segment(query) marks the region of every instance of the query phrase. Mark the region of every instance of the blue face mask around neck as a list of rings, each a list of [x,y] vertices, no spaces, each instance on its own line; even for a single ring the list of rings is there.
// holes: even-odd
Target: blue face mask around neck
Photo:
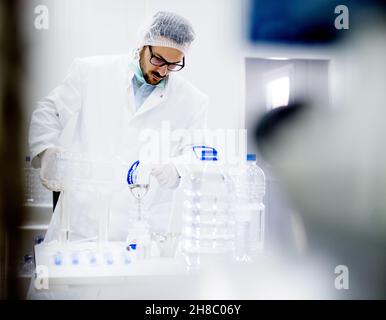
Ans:
[[[152,85],[147,83],[143,75],[143,73],[139,63],[139,59],[138,58],[134,58],[131,63],[130,66],[135,76],[137,81],[139,81],[141,85],[144,84],[145,84]],[[156,85],[153,86],[157,86],[164,87],[165,83],[164,79],[163,79]]]
[[[143,73],[141,69],[139,64],[139,60],[134,58],[130,65],[131,68],[134,73],[135,76],[138,81],[142,84],[147,84],[147,83],[143,75]]]

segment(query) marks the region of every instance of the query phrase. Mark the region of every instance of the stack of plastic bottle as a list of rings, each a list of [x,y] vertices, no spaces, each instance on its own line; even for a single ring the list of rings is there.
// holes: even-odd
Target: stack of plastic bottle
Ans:
[[[26,205],[39,206],[52,206],[52,193],[44,187],[41,183],[39,173],[40,169],[36,169],[32,168],[30,156],[26,156],[24,166],[24,181],[25,179],[24,187],[24,201]]]
[[[89,224],[89,240],[95,239],[100,242],[107,242],[109,225],[110,203],[112,195],[118,185],[116,183],[116,173],[113,159],[95,156],[91,154],[63,151],[55,157],[55,171],[53,175],[53,180],[57,190],[61,191],[60,199],[58,205],[61,205],[60,226],[61,229],[60,236],[61,241],[72,241],[81,240],[77,236],[78,219],[83,219],[75,213],[80,209],[77,206],[79,199],[87,199],[91,197],[96,200],[89,206],[88,210],[95,210]]]
[[[257,253],[261,252],[264,246],[265,216],[265,207],[263,203],[263,198],[265,194],[265,175],[261,168],[256,165],[256,154],[248,154],[246,159],[247,161],[235,166],[230,167],[228,171],[230,179],[230,196],[232,199],[232,209],[234,213],[236,226],[235,259],[238,261],[250,261]]]

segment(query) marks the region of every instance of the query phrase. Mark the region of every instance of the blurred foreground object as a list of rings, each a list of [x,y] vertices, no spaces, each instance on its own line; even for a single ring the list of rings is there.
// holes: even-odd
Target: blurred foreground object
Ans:
[[[381,0],[348,0],[344,1],[336,0],[294,0],[290,1],[272,0],[250,0],[250,20],[249,37],[252,42],[264,42],[296,44],[323,44],[332,43],[340,40],[350,32],[358,32],[362,28],[366,26],[367,21],[371,20],[374,12],[380,11],[384,11],[386,6],[385,2]],[[335,26],[335,19],[340,15],[342,4],[347,8],[348,16],[348,29],[337,29]],[[335,13],[336,8],[339,13]]]
[[[385,196],[386,184],[386,150],[384,140],[386,133],[386,112],[385,105],[386,67],[384,58],[386,54],[385,21],[381,19],[354,34],[344,44],[348,53],[345,61],[347,74],[343,87],[346,89],[337,100],[340,105],[334,105],[334,111],[328,111],[322,106],[315,108],[293,106],[288,109],[282,108],[267,114],[258,125],[256,136],[260,151],[273,168],[295,207],[302,215],[306,228],[310,250],[315,254],[325,255],[331,262],[331,273],[337,265],[346,265],[350,273],[350,290],[345,293],[350,298],[386,298],[386,200]],[[337,298],[342,293],[337,290]],[[316,106],[317,102],[311,104]]]
[[[0,2],[0,113],[0,142],[1,154],[0,165],[2,169],[1,176],[0,207],[0,299],[13,298],[21,298],[16,276],[19,239],[18,227],[22,218],[22,200],[23,196],[21,164],[21,136],[22,110],[21,106],[22,96],[21,91],[22,63],[18,21],[18,1],[10,0]]]

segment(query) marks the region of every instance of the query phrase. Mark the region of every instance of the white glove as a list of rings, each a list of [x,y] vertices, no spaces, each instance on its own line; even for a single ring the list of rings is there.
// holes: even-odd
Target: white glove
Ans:
[[[151,174],[156,177],[160,185],[166,187],[170,189],[172,189],[176,188],[179,184],[180,176],[176,168],[172,163],[168,163],[168,164],[158,166],[152,169]]]
[[[61,191],[61,184],[59,180],[58,171],[58,155],[62,152],[61,148],[53,147],[47,149],[38,156],[41,157],[41,162],[40,179],[43,185],[48,189],[52,191]]]

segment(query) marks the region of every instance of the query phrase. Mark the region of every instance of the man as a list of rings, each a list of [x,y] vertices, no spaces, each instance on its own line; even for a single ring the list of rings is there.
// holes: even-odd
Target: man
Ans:
[[[143,142],[140,138],[141,131],[145,128],[161,131],[163,122],[167,121],[171,130],[186,129],[190,130],[203,129],[206,124],[207,97],[187,81],[175,74],[185,66],[185,56],[195,36],[193,29],[186,19],[176,14],[168,12],[158,12],[140,31],[139,44],[134,57],[122,56],[105,56],[75,59],[70,72],[63,82],[46,97],[40,101],[32,116],[29,140],[33,167],[41,167],[41,181],[49,190],[58,190],[57,182],[53,176],[55,159],[60,151],[59,141],[64,128],[77,115],[76,123],[69,149],[73,152],[124,160],[128,163],[138,158]],[[170,207],[164,203],[170,203],[172,190],[178,186],[181,174],[173,163],[173,159],[178,157],[184,147],[184,141],[170,141],[170,161],[153,168],[152,175],[157,179],[159,187],[153,198],[154,202],[162,205],[152,207],[152,216],[154,221],[160,220],[164,225],[158,228],[164,229]],[[66,206],[71,205],[71,223],[70,230],[74,238],[91,238],[97,236],[97,209],[94,204],[98,199],[91,197],[86,198],[78,196],[74,193],[66,198]],[[132,211],[135,206],[133,199],[127,192],[114,195],[111,206],[109,239],[123,240],[129,223],[128,210]],[[58,238],[61,206],[63,205],[61,197],[53,215],[46,237],[46,241]]]

